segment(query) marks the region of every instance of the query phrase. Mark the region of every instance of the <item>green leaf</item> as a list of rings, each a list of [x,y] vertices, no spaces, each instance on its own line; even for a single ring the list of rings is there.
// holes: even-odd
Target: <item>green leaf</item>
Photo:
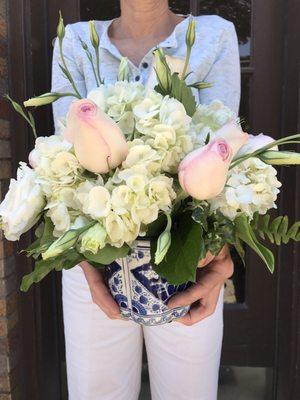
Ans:
[[[300,239],[300,221],[295,222],[289,229],[289,220],[287,216],[277,216],[272,222],[269,214],[267,214],[262,216],[256,213],[251,224],[252,228],[262,239],[266,240],[266,237],[271,243],[275,243],[279,246],[282,243],[287,244],[290,240],[299,241]]]
[[[241,242],[239,238],[237,236],[236,238],[236,242],[235,240],[234,246],[236,250],[244,265],[245,267],[245,252]]]
[[[272,274],[274,271],[274,266],[275,262],[273,253],[259,242],[258,241],[250,224],[246,215],[242,214],[235,219],[236,234],[239,239],[244,242],[254,250],[260,257],[263,260]]]
[[[202,226],[205,232],[206,231],[208,230],[208,220],[210,209],[210,207],[207,202],[202,202],[201,204],[197,205],[192,214],[192,217],[194,221],[202,225]]]
[[[51,244],[55,241],[55,239],[53,235],[54,226],[50,218],[46,217],[45,216],[45,221],[43,225],[43,231],[40,237],[36,240],[28,247],[25,249],[21,251],[21,253],[26,252],[27,257],[32,257],[36,259],[40,256],[42,252],[46,251]],[[38,228],[41,228],[41,223]]]
[[[187,212],[180,215],[173,226],[171,234],[172,242],[165,258],[156,268],[156,272],[161,276],[165,278],[172,284],[178,285],[190,281],[196,282],[196,272],[199,260],[205,256],[204,242],[202,237],[203,233],[202,227],[191,218],[191,213]]]
[[[54,270],[59,271],[63,269],[68,269],[72,268],[80,262],[85,258],[77,252],[77,251],[73,249],[66,252],[56,257],[45,260],[40,260],[35,263],[35,267],[33,272],[23,277],[21,285],[21,291],[27,292],[33,283],[38,283],[52,271]]]
[[[115,247],[108,245],[107,245],[96,254],[94,254],[90,252],[84,252],[83,255],[86,260],[89,261],[99,264],[103,265],[107,265],[111,263],[116,259],[126,257],[128,254],[130,249],[129,246],[125,245],[120,248]]]

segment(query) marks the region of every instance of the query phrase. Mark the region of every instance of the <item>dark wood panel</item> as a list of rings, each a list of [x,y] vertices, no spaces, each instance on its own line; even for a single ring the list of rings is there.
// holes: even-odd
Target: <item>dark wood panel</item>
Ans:
[[[277,400],[294,400],[299,399],[300,393],[300,270],[300,244],[293,243],[280,249],[280,267],[278,275],[277,322],[276,330],[277,334],[275,367],[276,371],[273,398]],[[282,121],[281,130],[283,134],[293,134],[300,131],[300,58],[299,48],[300,30],[300,4],[298,0],[287,0],[285,4],[283,16],[285,41],[283,62],[284,74],[281,115]],[[291,220],[300,219],[300,170],[295,168],[284,168],[281,172],[281,177],[286,193],[281,197],[280,212],[290,215]],[[300,145],[297,150],[300,151]]]

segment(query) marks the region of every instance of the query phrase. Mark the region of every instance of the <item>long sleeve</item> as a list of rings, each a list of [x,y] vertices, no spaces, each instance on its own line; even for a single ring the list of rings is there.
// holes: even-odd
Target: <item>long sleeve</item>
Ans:
[[[212,88],[200,90],[200,103],[207,104],[216,99],[220,100],[233,111],[238,115],[240,101],[241,85],[241,81],[240,62],[237,36],[234,25],[230,22],[223,31],[220,40],[220,47],[216,59],[204,80],[205,82],[213,84]]]
[[[66,32],[63,44],[63,53],[69,70],[74,80],[76,86],[81,96],[86,97],[86,87],[84,78],[78,67],[74,53],[74,46],[73,44],[74,36],[72,28],[69,24],[66,28]],[[61,64],[61,58],[59,52],[58,40],[56,38],[54,47],[52,67],[52,92],[73,92],[73,89],[68,79],[63,74],[59,65]],[[58,118],[65,117],[71,103],[76,97],[65,97],[53,103],[53,113],[55,128],[57,131],[57,124]]]

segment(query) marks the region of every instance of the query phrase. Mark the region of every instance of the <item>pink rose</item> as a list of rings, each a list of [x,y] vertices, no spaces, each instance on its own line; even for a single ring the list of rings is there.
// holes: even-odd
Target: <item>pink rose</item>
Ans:
[[[74,101],[70,107],[67,119],[67,127],[64,133],[65,139],[74,144],[75,154],[81,165],[86,169],[95,173],[106,173],[111,169],[115,168],[121,164],[125,159],[128,153],[128,146],[124,136],[117,124],[92,101],[87,99]]]
[[[213,140],[207,145],[194,151],[187,155],[181,163],[178,170],[179,176],[179,181],[183,189],[191,196],[199,200],[206,200],[217,196],[223,189],[226,183],[229,167],[232,160],[235,154],[239,149],[248,139],[248,134],[241,131],[240,127],[233,122],[226,125],[216,132]]]

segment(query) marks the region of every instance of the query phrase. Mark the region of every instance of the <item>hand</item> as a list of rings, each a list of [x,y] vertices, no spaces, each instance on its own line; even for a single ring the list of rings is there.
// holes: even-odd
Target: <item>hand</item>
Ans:
[[[89,286],[93,302],[98,305],[105,314],[111,319],[121,319],[120,310],[118,305],[113,298],[107,286],[106,286],[102,271],[98,270],[91,265],[86,261],[84,261],[79,264],[83,270]]]
[[[214,256],[210,253],[208,253],[205,259],[200,261],[199,266],[202,269],[198,271],[197,278],[197,283],[182,293],[172,297],[167,306],[170,308],[192,305],[190,311],[183,317],[177,320],[179,322],[185,325],[190,326],[213,314],[217,304],[221,288],[227,279],[233,275],[233,264],[227,244],[221,251],[218,256]]]

